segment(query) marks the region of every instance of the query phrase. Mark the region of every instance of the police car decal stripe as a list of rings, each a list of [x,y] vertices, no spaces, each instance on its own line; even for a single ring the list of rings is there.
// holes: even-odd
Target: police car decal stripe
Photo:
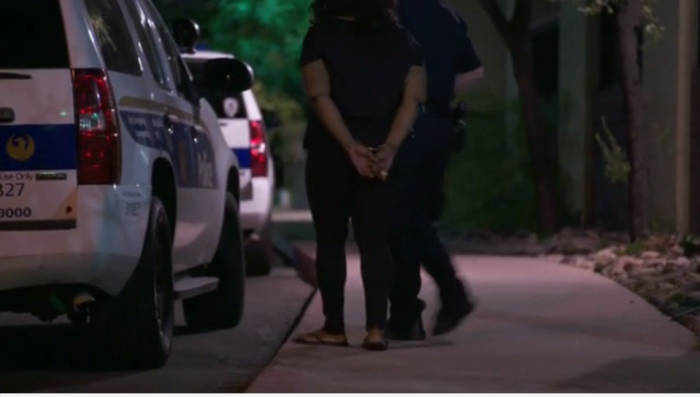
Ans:
[[[252,161],[251,157],[250,148],[233,148],[232,151],[237,157],[239,164],[240,169],[247,169],[251,167],[251,163]]]
[[[218,189],[218,180],[214,163],[215,159],[212,145],[206,133],[198,133],[192,123],[178,122],[174,124],[171,132],[164,127],[164,117],[139,111],[123,110],[119,112],[122,124],[134,140],[141,145],[165,151],[169,154],[174,170],[177,185],[181,187],[193,188]]]
[[[61,125],[20,125],[0,126],[0,172],[9,171],[72,170],[77,168],[77,128],[75,124],[63,124]]]

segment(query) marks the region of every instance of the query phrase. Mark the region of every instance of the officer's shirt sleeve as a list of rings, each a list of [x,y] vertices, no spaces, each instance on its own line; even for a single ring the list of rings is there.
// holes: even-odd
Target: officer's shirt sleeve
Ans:
[[[303,41],[300,59],[300,69],[318,60],[323,60],[323,48],[321,40],[321,33],[318,27],[313,26],[309,28]]]
[[[455,66],[456,68],[455,73],[457,74],[471,72],[483,66],[478,56],[471,40],[469,37],[467,25],[461,17],[458,19],[457,34],[457,43],[458,47],[457,49]]]

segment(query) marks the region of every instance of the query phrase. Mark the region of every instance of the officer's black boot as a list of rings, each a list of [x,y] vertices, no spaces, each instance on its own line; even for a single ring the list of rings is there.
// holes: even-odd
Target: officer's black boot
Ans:
[[[426,306],[425,302],[419,299],[419,303],[417,307],[410,311],[412,313],[402,313],[392,310],[391,316],[388,322],[388,328],[385,336],[389,339],[399,341],[421,341],[426,339],[426,333],[423,324],[422,317],[422,313]]]
[[[441,308],[438,313],[434,326],[433,335],[442,335],[450,332],[457,328],[465,318],[475,310],[475,302],[462,281],[456,278],[443,286],[440,291],[441,299]]]

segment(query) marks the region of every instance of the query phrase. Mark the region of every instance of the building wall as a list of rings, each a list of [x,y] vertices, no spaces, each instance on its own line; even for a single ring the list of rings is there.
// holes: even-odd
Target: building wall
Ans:
[[[567,189],[566,199],[569,209],[580,215],[582,223],[586,223],[592,215],[591,195],[587,190],[587,180],[592,177],[590,167],[586,160],[593,144],[593,102],[597,93],[598,61],[598,25],[596,19],[582,15],[573,1],[561,4],[560,15],[560,36],[559,49],[560,53],[559,66],[560,107],[559,130],[559,161],[560,174]]]
[[[643,77],[645,106],[644,153],[648,161],[649,189],[647,205],[653,229],[686,231],[688,227],[689,205],[689,183],[690,89],[691,73],[697,58],[698,36],[698,0],[673,0],[657,2],[657,14],[666,31],[659,41],[645,43]],[[584,221],[590,216],[592,195],[590,191],[591,166],[586,159],[595,144],[595,135],[592,104],[597,94],[599,37],[597,19],[581,15],[573,2],[563,2],[560,9],[559,80],[561,109],[559,130],[559,166],[566,183],[568,204]],[[492,24],[477,2],[472,0],[453,0],[449,3],[462,15],[469,25],[471,37],[486,69],[486,79],[467,99],[472,110],[503,111],[506,100],[516,96],[508,53]],[[512,6],[512,0],[502,0],[502,6]]]
[[[509,59],[508,53],[492,23],[479,5],[478,1],[470,0],[452,0],[447,3],[456,10],[465,20],[469,28],[470,37],[485,67],[485,78],[466,98],[470,109],[477,111],[491,111],[503,109],[506,91]]]
[[[698,15],[698,0],[658,1],[658,16],[666,30],[659,40],[645,44],[643,83],[645,112],[644,148],[649,164],[649,195],[647,204],[652,227],[662,230],[675,229],[682,232],[688,230],[690,157],[689,148],[690,126],[690,91],[691,73],[697,57]]]
[[[657,2],[657,14],[666,31],[658,41],[647,40],[644,46],[643,73],[644,99],[644,127],[642,132],[644,153],[648,163],[649,196],[646,203],[653,231],[677,230],[686,231],[688,227],[689,195],[688,191],[689,181],[690,89],[691,73],[697,58],[698,22],[698,2],[694,0],[675,0]],[[561,8],[560,67],[560,94],[563,102],[560,123],[560,167],[569,183],[569,204],[585,217],[591,194],[587,190],[591,167],[586,158],[586,149],[596,144],[592,137],[601,131],[595,131],[592,108],[597,92],[598,62],[597,56],[599,43],[597,19],[583,17],[571,3]]]

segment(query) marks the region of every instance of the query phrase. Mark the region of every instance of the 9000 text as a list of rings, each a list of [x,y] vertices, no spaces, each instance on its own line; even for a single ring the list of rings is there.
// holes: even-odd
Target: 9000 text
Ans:
[[[0,220],[15,219],[25,219],[31,217],[32,213],[31,208],[27,207],[16,207],[14,208],[0,208]]]
[[[20,197],[24,189],[25,183],[0,183],[0,198],[5,197]]]

